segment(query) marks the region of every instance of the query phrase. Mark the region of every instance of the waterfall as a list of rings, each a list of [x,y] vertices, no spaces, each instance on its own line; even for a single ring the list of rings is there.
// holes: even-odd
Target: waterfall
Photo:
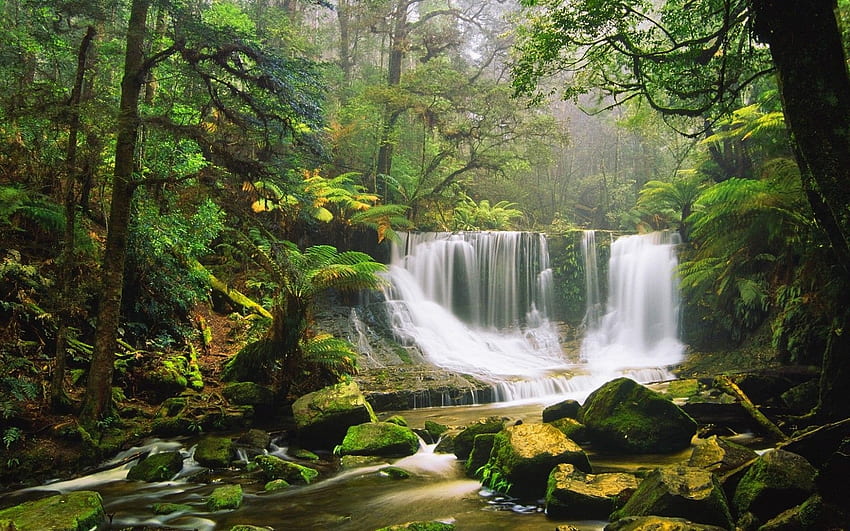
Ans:
[[[678,242],[677,235],[666,232],[621,237],[612,243],[608,280],[608,294],[605,311],[601,318],[588,320],[588,328],[583,342],[581,355],[591,372],[623,372],[640,381],[665,379],[673,376],[664,368],[681,362],[685,346],[678,340],[679,300],[676,272],[677,262],[675,247]]]
[[[391,285],[385,291],[388,311],[396,339],[405,346],[417,345],[429,362],[446,369],[472,375],[485,381],[501,385],[514,380],[533,381],[565,367],[557,335],[548,317],[552,302],[552,279],[545,237],[541,234],[521,232],[404,233],[394,246],[388,276]],[[505,396],[496,391],[497,399]]]
[[[586,230],[583,232],[581,245],[585,274],[586,311],[584,321],[585,328],[593,329],[597,327],[602,317],[604,308],[601,301],[600,292],[598,264],[598,253],[595,236],[597,231],[591,230]]]

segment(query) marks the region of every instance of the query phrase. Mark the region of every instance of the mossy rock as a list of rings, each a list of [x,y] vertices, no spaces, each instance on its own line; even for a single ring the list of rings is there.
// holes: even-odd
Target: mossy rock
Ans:
[[[758,458],[740,480],[736,488],[732,501],[739,514],[751,512],[764,522],[776,516],[781,512],[803,502],[815,491],[815,483],[816,469],[802,456],[783,450],[772,450],[765,453]]]
[[[698,395],[700,391],[699,379],[679,379],[671,381],[667,384],[667,388],[664,394],[669,398],[690,398]]]
[[[454,443],[455,439],[463,430],[458,428],[450,428],[441,434],[437,443],[434,449],[434,453],[442,453],[444,454],[455,453]]]
[[[803,415],[811,411],[817,404],[819,396],[819,383],[817,379],[813,379],[795,386],[781,394],[781,398],[784,405],[795,415]]]
[[[232,510],[238,509],[241,505],[243,497],[243,490],[241,485],[225,485],[214,490],[207,499],[206,506],[209,511]]]
[[[526,423],[508,427],[495,435],[493,447],[488,465],[499,471],[500,475],[512,485],[511,494],[522,498],[530,498],[542,496],[545,492],[550,471],[559,464],[568,463],[585,472],[591,472],[591,465],[583,449],[550,424],[534,424]]]
[[[183,458],[180,452],[175,451],[171,452],[163,452],[150,455],[131,468],[127,475],[127,480],[136,480],[148,482],[156,482],[167,481],[174,477],[183,468]]]
[[[274,392],[268,387],[252,382],[237,382],[227,385],[222,391],[222,395],[231,403],[237,405],[250,405],[259,408],[269,408],[274,405],[275,401]]]
[[[340,468],[344,470],[348,470],[365,467],[386,464],[386,460],[379,456],[369,456],[347,455],[340,458]]]
[[[585,425],[587,436],[596,448],[606,451],[628,453],[671,453],[687,448],[696,432],[697,424],[693,419],[666,397],[628,378],[618,378],[605,384],[590,394],[582,408],[580,421]]]
[[[191,506],[183,504],[171,503],[154,503],[152,506],[152,510],[155,514],[160,515],[164,515],[171,514],[179,512],[183,513],[190,512],[194,510]]]
[[[264,485],[264,490],[267,492],[272,492],[285,489],[290,487],[292,485],[284,479],[276,479],[268,482]]]
[[[318,473],[315,469],[284,460],[278,457],[270,455],[260,455],[253,460],[262,470],[265,478],[269,481],[277,479],[283,479],[291,483],[310,483],[318,477]]]
[[[271,436],[263,430],[257,429],[250,429],[249,431],[243,434],[237,439],[236,444],[239,446],[262,452],[268,448],[271,441]]]
[[[427,419],[424,423],[424,429],[430,434],[434,441],[436,441],[440,438],[442,434],[449,430],[448,426]]]
[[[453,531],[456,525],[447,523],[435,521],[430,522],[412,522],[401,524],[384,527],[375,531]]]
[[[635,490],[639,483],[634,475],[625,473],[586,474],[570,464],[560,464],[551,470],[548,480],[545,498],[546,514],[553,518],[568,518],[576,520],[587,519],[606,519],[615,508],[618,501]]]
[[[475,436],[473,443],[473,447],[464,465],[466,475],[469,477],[475,477],[478,470],[488,462],[492,451],[496,433],[483,433]]]
[[[727,529],[719,526],[696,523],[682,518],[678,518],[655,516],[644,516],[640,517],[629,517],[621,519],[606,525],[605,531],[728,531]]]
[[[716,436],[698,440],[688,462],[688,466],[700,467],[715,473],[720,474],[737,468],[758,457],[757,453],[753,450]]]
[[[404,427],[408,427],[408,423],[404,417],[400,415],[393,415],[383,421],[391,423]]]
[[[269,529],[268,527],[264,527],[251,525],[247,524],[239,524],[231,527],[229,531],[268,531]]]
[[[347,432],[342,442],[334,451],[339,455],[353,455],[399,457],[411,455],[417,452],[420,445],[419,440],[415,433],[409,428],[386,422],[371,422],[349,427]]]
[[[291,405],[296,426],[297,438],[300,445],[309,448],[332,449],[344,438],[349,427],[368,422],[376,422],[377,418],[371,406],[367,401],[355,382],[334,385],[300,397]]]
[[[230,438],[215,436],[206,436],[201,438],[196,447],[194,454],[194,459],[202,466],[213,468],[224,468],[229,466],[235,456],[235,447],[233,442]]]
[[[412,476],[408,471],[399,467],[393,466],[388,466],[380,469],[379,473],[387,476],[392,479],[399,480],[404,479],[408,479]]]
[[[566,418],[576,419],[579,414],[581,406],[576,400],[569,399],[549,406],[545,408],[542,413],[542,418],[543,422],[552,422],[559,419]]]
[[[106,518],[101,497],[99,493],[91,491],[77,491],[28,502],[0,510],[0,529],[6,529],[18,531],[41,531],[47,529],[59,531],[88,531],[95,528],[100,528],[106,524]]]
[[[453,450],[458,459],[463,460],[467,459],[472,449],[475,436],[484,433],[496,433],[504,429],[507,420],[501,417],[492,416],[485,418],[479,419],[462,430],[454,437],[453,444]]]
[[[759,531],[817,530],[835,530],[846,529],[850,518],[850,512],[847,508],[828,503],[819,495],[815,494],[809,497],[806,501],[783,512],[763,525],[759,526]]]
[[[659,467],[648,474],[639,485],[637,489],[622,508],[611,514],[611,520],[629,517],[659,516],[666,517],[681,518],[694,522],[730,529],[734,528],[731,513],[722,487],[718,479],[710,472],[701,468],[682,466]]]
[[[303,460],[308,461],[319,461],[320,457],[312,451],[306,449],[300,448],[296,448],[290,450],[289,454],[294,458]]]

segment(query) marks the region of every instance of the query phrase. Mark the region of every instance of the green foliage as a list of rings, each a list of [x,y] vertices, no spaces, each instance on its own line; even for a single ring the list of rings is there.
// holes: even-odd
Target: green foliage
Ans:
[[[14,417],[18,414],[25,403],[36,400],[39,396],[40,388],[37,382],[39,372],[30,360],[18,353],[14,353],[4,348],[0,352],[0,418],[5,421]]]
[[[523,217],[522,211],[515,208],[516,204],[508,201],[500,201],[491,205],[489,200],[483,199],[477,203],[467,195],[462,194],[459,203],[455,206],[452,223],[452,230],[507,230],[513,228],[513,220]]]
[[[507,479],[499,467],[495,463],[495,461],[491,459],[484,465],[475,471],[475,475],[481,479],[483,485],[488,488],[499,493],[508,494],[512,487],[512,483]]]

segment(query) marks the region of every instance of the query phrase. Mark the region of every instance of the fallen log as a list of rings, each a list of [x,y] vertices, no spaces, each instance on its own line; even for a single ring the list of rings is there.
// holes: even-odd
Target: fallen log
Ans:
[[[270,319],[272,318],[272,314],[260,305],[235,289],[231,289],[227,284],[216,277],[201,264],[196,260],[192,259],[189,263],[193,270],[202,274],[207,280],[211,288],[222,295],[235,306],[248,310]]]
[[[721,390],[731,395],[737,399],[742,407],[747,411],[756,423],[764,429],[769,434],[779,441],[784,441],[789,438],[780,428],[766,417],[740,388],[728,376],[720,375],[715,378],[714,385]]]

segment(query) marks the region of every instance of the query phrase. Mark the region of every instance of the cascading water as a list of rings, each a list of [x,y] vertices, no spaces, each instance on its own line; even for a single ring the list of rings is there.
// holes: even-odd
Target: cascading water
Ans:
[[[401,242],[393,247],[393,257],[388,273],[391,283],[385,294],[395,336],[403,345],[417,345],[429,361],[442,368],[471,375],[493,384],[495,400],[511,400],[551,394],[564,391],[566,378],[553,377],[553,373],[563,372],[567,365],[560,348],[557,335],[548,318],[552,297],[552,280],[545,237],[541,234],[518,232],[463,232],[459,233],[413,233],[402,235]]]
[[[590,317],[591,310],[588,306],[587,328],[581,354],[591,373],[625,374],[638,381],[645,382],[673,378],[666,367],[681,362],[685,346],[678,340],[679,308],[678,288],[675,271],[677,266],[675,247],[678,243],[678,235],[665,232],[620,237],[612,243],[609,265],[608,295],[605,312],[601,317]],[[588,244],[585,252],[596,254],[595,246]],[[586,235],[585,242],[591,242]]]

